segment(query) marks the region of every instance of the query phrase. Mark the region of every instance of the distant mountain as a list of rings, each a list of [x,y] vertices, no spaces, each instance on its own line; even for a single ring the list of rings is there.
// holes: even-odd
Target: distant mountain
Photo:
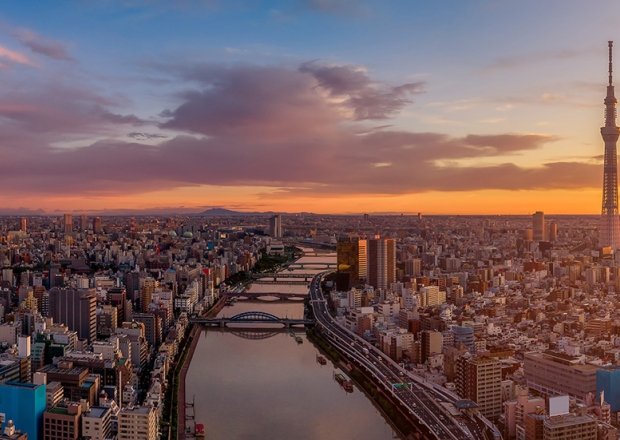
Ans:
[[[271,213],[249,212],[243,212],[231,210],[223,208],[211,208],[206,210],[196,214],[196,215],[209,216],[249,216],[264,215],[268,215]]]

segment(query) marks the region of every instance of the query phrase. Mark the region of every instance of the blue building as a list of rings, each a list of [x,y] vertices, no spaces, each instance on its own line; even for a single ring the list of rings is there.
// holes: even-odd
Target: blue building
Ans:
[[[601,391],[604,391],[604,395],[605,401],[611,405],[611,411],[614,412],[620,411],[620,368],[616,367],[609,368],[602,368],[596,371],[596,387],[597,395],[600,395]]]
[[[17,430],[27,433],[29,439],[38,440],[43,439],[43,416],[46,406],[46,385],[38,385],[30,383],[8,382],[0,385],[0,413],[5,414],[5,421],[12,420]]]
[[[473,327],[465,326],[452,326],[452,332],[454,336],[454,345],[457,346],[461,343],[466,347],[469,352],[474,353],[475,351],[475,338],[474,331]]]

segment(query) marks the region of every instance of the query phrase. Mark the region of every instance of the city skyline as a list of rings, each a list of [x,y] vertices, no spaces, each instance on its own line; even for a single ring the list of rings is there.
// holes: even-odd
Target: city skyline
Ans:
[[[0,70],[5,86],[0,94],[1,211],[94,212],[109,210],[151,210],[162,208],[187,212],[217,206],[243,211],[342,213],[507,214],[600,214],[603,147],[599,133],[607,75],[607,40],[618,40],[614,18],[620,6],[610,0],[600,3],[606,14],[577,1],[507,4],[483,1],[436,6],[397,1],[386,6],[376,1],[325,0],[245,2],[183,1],[172,6],[163,1],[129,0],[90,4],[74,0],[43,4],[35,14],[24,3],[7,5],[0,16]]]

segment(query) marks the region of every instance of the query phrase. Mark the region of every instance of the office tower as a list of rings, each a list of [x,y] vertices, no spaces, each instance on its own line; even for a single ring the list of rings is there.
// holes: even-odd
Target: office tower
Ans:
[[[545,220],[543,211],[538,211],[533,214],[532,218],[533,232],[533,237],[534,241],[546,241],[545,226]]]
[[[54,288],[49,291],[49,314],[53,319],[55,323],[65,323],[71,331],[76,331],[80,339],[92,342],[96,339],[96,294],[94,289]]]
[[[558,228],[557,223],[553,222],[552,221],[549,225],[549,233],[548,240],[552,242],[553,242],[557,241],[558,237]]]
[[[363,280],[366,280],[368,276],[367,251],[367,239],[359,239],[358,244],[358,248],[359,252],[358,256],[359,278]]]
[[[282,232],[281,217],[278,213],[270,218],[269,225],[269,231],[270,235],[274,238],[281,238],[282,236]]]
[[[154,407],[141,406],[137,407],[127,407],[122,409],[118,416],[118,440],[156,440],[158,437],[158,427],[156,411]]]
[[[411,277],[419,277],[422,273],[422,260],[418,258],[413,258],[405,261],[405,275]]]
[[[337,276],[336,280],[337,284],[337,289],[343,291],[348,290],[358,282],[359,278],[359,247],[358,238],[340,238],[337,243]]]
[[[394,239],[372,239],[368,241],[368,284],[378,289],[386,290],[395,281],[396,265],[396,249]]]
[[[614,87],[612,81],[612,49],[613,41],[608,41],[609,55],[609,73],[606,97],[604,101],[605,107],[605,124],[600,130],[605,145],[604,158],[604,165],[602,211],[599,232],[600,237],[599,242],[600,247],[610,247],[615,250],[620,247],[620,220],[618,216],[618,187],[617,164],[617,155],[616,144],[620,134],[620,130],[616,123],[616,106],[617,102],[614,92]]]
[[[64,228],[64,233],[67,234],[71,234],[73,229],[73,220],[72,215],[67,213],[68,214],[64,214],[64,222],[63,220]]]
[[[24,232],[27,232],[27,218],[25,217],[21,217],[20,222],[20,230]]]
[[[38,385],[30,383],[9,382],[0,384],[0,413],[5,414],[5,421],[13,420],[17,430],[27,433],[30,439],[39,439],[43,438],[43,416],[46,406],[46,385],[42,384]]]
[[[98,234],[102,232],[102,227],[101,218],[99,217],[95,217],[93,220],[93,232],[96,234]]]
[[[497,359],[482,357],[477,359],[467,354],[462,356],[457,360],[456,373],[456,386],[457,392],[461,397],[472,400],[477,403],[480,411],[484,416],[490,419],[498,419],[502,412],[501,378],[501,367],[500,363]]]
[[[80,230],[83,232],[87,231],[89,227],[88,217],[85,215],[81,215],[80,218]]]

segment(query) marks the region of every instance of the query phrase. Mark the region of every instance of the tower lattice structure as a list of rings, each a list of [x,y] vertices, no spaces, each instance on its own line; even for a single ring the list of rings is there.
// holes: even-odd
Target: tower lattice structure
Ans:
[[[616,108],[617,100],[614,93],[614,88],[612,80],[612,53],[613,41],[608,41],[609,55],[609,72],[606,99],[604,100],[605,108],[605,124],[601,129],[601,134],[605,144],[604,161],[603,189],[601,222],[600,227],[600,247],[610,246],[615,250],[620,248],[620,219],[618,215],[618,181],[617,158],[617,149],[616,145],[620,134],[620,129],[616,124]]]

